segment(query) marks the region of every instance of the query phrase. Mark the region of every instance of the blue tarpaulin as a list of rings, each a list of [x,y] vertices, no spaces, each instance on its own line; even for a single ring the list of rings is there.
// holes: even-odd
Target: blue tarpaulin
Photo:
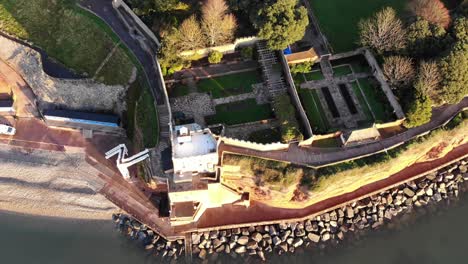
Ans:
[[[292,51],[289,45],[287,48],[283,50],[283,54],[286,55],[292,54]]]

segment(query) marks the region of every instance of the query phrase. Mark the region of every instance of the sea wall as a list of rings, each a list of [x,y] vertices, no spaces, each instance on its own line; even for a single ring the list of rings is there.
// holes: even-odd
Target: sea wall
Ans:
[[[389,223],[397,216],[412,212],[429,205],[452,199],[457,199],[461,190],[465,190],[468,179],[467,167],[468,159],[466,159],[429,174],[424,177],[392,188],[370,197],[324,213],[306,220],[297,222],[285,222],[277,224],[218,230],[195,233],[191,235],[193,257],[202,260],[208,259],[215,262],[218,253],[224,253],[229,255],[234,259],[240,256],[259,258],[263,260],[270,258],[275,254],[293,253],[306,247],[314,247],[323,248],[333,244],[338,244],[354,233],[364,230],[377,229]]]

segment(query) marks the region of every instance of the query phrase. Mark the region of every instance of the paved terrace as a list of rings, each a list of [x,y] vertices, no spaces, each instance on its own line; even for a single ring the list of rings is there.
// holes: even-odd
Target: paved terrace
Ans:
[[[421,135],[442,126],[458,113],[468,107],[468,97],[465,97],[461,102],[455,105],[444,106],[434,109],[431,121],[424,125],[414,128],[409,129],[401,134],[372,143],[364,145],[352,147],[332,148],[327,150],[327,152],[323,152],[323,149],[304,146],[302,147],[297,144],[290,144],[289,149],[265,152],[228,145],[222,142],[219,147],[219,153],[226,152],[254,156],[262,158],[288,162],[309,166],[321,166],[346,160],[367,156],[393,148]]]

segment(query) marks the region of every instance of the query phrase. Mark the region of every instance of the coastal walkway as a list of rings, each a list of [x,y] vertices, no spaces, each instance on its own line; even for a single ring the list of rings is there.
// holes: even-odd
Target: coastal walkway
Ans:
[[[305,146],[300,146],[296,143],[290,144],[287,149],[271,151],[262,151],[235,146],[229,145],[223,142],[219,146],[219,152],[221,156],[224,152],[245,155],[274,160],[287,162],[314,167],[319,167],[347,160],[352,160],[386,151],[427,133],[442,126],[451,120],[456,115],[468,107],[468,97],[465,97],[459,104],[444,106],[433,109],[433,114],[430,122],[421,126],[409,129],[404,132],[391,137],[367,144],[353,147],[330,148],[325,151],[322,149]]]

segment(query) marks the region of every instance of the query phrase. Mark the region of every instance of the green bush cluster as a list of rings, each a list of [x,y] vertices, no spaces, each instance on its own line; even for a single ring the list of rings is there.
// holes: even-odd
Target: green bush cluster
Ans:
[[[282,95],[274,98],[273,103],[273,109],[276,117],[280,122],[281,126],[280,131],[281,129],[281,136],[282,142],[286,143],[297,140],[299,141],[303,140],[303,136],[299,128],[298,120],[295,117],[296,115],[294,107],[288,95]]]
[[[213,64],[217,64],[220,63],[223,57],[223,54],[221,52],[217,51],[213,51],[209,54],[208,59],[209,63]]]

